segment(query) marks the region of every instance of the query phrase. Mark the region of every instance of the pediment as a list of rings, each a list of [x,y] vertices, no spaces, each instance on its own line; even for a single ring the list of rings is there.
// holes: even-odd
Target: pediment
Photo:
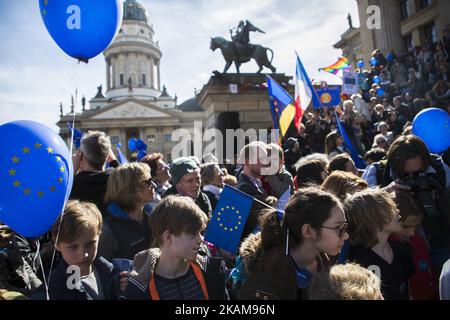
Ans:
[[[170,118],[174,116],[169,113],[166,113],[157,106],[153,107],[141,104],[134,101],[130,101],[122,103],[116,106],[107,107],[103,110],[99,110],[99,112],[89,118],[92,119],[125,119],[148,118]]]

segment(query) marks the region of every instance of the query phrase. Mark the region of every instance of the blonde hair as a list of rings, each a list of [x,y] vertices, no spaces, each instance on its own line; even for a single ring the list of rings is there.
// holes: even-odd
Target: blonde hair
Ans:
[[[129,212],[135,210],[141,201],[141,191],[143,182],[151,178],[150,167],[144,163],[128,163],[113,170],[108,179],[107,190],[105,196],[105,203],[116,202],[124,211]]]
[[[96,234],[100,234],[103,222],[101,214],[96,205],[88,202],[83,202],[76,200],[72,200],[67,203],[64,211],[64,215],[60,216],[51,228],[51,234],[54,240],[58,240],[57,244],[62,243],[70,243],[76,241],[80,236],[88,231],[95,231]]]
[[[350,172],[334,171],[329,175],[323,183],[321,187],[322,190],[329,191],[335,194],[341,201],[345,201],[347,196],[356,192],[361,191],[369,187],[366,181]]]
[[[380,288],[381,285],[380,280],[374,273],[356,264],[348,263],[349,264],[337,265],[325,269],[316,274],[309,288],[309,296],[310,300],[384,300]]]
[[[392,196],[387,192],[380,189],[368,189],[356,193],[348,197],[345,203],[345,210],[348,221],[348,229],[350,237],[350,243],[353,245],[361,245],[365,247],[371,247],[378,243],[379,239],[377,233],[381,230],[394,219],[397,209]]]
[[[224,184],[226,184],[232,186],[236,186],[237,184],[237,178],[234,176],[230,175],[226,175],[223,179],[224,180]]]

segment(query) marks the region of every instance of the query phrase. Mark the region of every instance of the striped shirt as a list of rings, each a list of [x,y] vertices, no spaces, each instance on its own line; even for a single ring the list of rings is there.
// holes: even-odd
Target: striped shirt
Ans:
[[[161,300],[203,300],[205,299],[199,282],[196,277],[192,268],[189,268],[188,272],[184,275],[180,277],[173,279],[168,279],[158,275],[155,272],[154,274],[156,286],[158,292]]]

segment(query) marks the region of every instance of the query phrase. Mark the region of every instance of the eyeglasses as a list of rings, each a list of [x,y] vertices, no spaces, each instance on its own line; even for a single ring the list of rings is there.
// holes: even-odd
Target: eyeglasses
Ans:
[[[149,188],[157,189],[155,188],[157,188],[157,184],[151,179],[153,178],[149,178],[148,180],[143,181],[143,183]]]
[[[329,229],[330,230],[334,230],[338,231],[338,234],[340,238],[343,238],[345,233],[346,233],[348,228],[348,224],[346,223],[342,226],[340,226],[333,228],[325,226],[321,226],[321,228]]]

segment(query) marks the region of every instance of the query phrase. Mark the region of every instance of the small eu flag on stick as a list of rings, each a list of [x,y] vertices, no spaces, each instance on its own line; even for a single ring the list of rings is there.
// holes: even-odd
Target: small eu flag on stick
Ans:
[[[205,240],[220,248],[232,253],[237,253],[239,242],[254,199],[250,196],[238,190],[227,185],[225,185],[220,198],[207,229],[205,237]]]

